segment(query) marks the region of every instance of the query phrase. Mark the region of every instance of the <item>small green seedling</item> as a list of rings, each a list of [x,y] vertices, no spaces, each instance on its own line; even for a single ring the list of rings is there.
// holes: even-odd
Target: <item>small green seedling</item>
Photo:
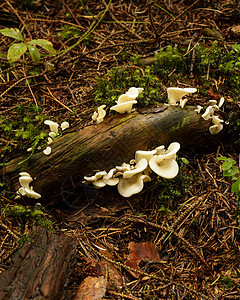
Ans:
[[[218,160],[223,161],[222,167],[223,173],[223,175],[227,177],[231,180],[234,180],[234,182],[231,187],[231,192],[234,192],[237,196],[238,197],[236,210],[237,224],[238,224],[239,205],[240,199],[240,179],[238,176],[238,175],[240,172],[239,168],[236,165],[236,161],[231,158],[223,157],[219,157]]]
[[[30,54],[31,57],[34,63],[38,62],[40,59],[41,55],[39,51],[35,46],[39,46],[47,51],[51,53],[55,53],[52,43],[44,39],[41,39],[31,40],[27,42],[25,41],[21,32],[21,31],[16,28],[6,28],[0,30],[0,33],[4,35],[12,38],[15,39],[15,40],[8,50],[7,57],[9,63],[13,63],[19,60],[21,56],[25,53]]]

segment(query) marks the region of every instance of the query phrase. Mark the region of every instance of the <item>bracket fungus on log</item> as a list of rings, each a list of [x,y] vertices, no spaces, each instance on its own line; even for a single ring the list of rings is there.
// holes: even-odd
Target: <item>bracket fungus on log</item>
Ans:
[[[25,157],[19,157],[9,162],[9,164],[0,170],[1,174],[6,178],[11,181],[14,189],[18,191],[19,187],[18,174],[22,171],[28,171],[34,179],[34,189],[41,195],[43,200],[54,200],[60,192],[64,181],[68,178],[78,177],[90,176],[100,170],[105,170],[108,172],[117,165],[121,165],[124,162],[130,161],[137,150],[142,150],[146,151],[154,148],[162,144],[167,147],[171,142],[175,141],[180,143],[182,148],[190,146],[198,148],[201,144],[206,145],[209,138],[209,127],[211,120],[207,121],[194,111],[195,107],[181,108],[177,106],[163,106],[141,110],[140,113],[136,111],[131,114],[119,115],[108,117],[105,122],[98,124],[98,126],[90,125],[74,132],[67,133],[58,139],[54,140],[51,146],[53,150],[50,156],[45,156],[42,152],[34,154],[29,160],[19,164]]]

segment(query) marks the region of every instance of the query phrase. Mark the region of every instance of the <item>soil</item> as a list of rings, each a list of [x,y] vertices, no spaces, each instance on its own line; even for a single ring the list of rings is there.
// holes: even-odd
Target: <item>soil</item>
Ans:
[[[165,194],[159,192],[159,179],[153,179],[140,194],[127,198],[120,197],[112,187],[97,191],[90,188],[79,197],[78,183],[74,183],[70,202],[61,207],[46,206],[44,218],[52,220],[55,234],[70,236],[78,241],[73,266],[66,278],[62,295],[62,299],[240,299],[240,249],[237,196],[231,192],[232,182],[222,175],[221,162],[216,158],[222,155],[238,160],[238,150],[226,151],[225,144],[219,143],[211,153],[185,152],[189,162],[188,166],[181,164],[181,176],[179,181],[173,181],[173,188]],[[23,34],[26,42],[35,39],[46,39],[52,43],[56,53],[51,55],[43,49],[40,61],[35,65],[26,53],[13,65],[9,65],[5,55],[12,39],[1,35],[0,44],[0,116],[13,121],[19,113],[19,105],[25,114],[34,117],[38,112],[52,119],[69,122],[73,131],[91,121],[91,116],[94,111],[94,85],[112,68],[118,66],[125,68],[131,67],[130,57],[148,58],[161,48],[171,45],[187,46],[190,50],[203,41],[209,43],[216,39],[225,46],[238,43],[240,32],[239,28],[240,10],[238,1],[209,1],[205,0],[185,1],[99,1],[41,1],[16,1],[6,0],[0,6],[0,27],[24,28]],[[5,208],[20,204],[33,208],[38,204],[25,199],[14,200],[13,193],[6,185],[3,178],[4,185],[1,193],[0,236],[0,277],[11,266],[21,241],[32,232],[35,222],[7,216]],[[4,156],[4,164],[20,154],[26,141],[9,138],[5,132],[0,132],[0,147],[12,146],[11,151]],[[90,276],[98,278],[102,284],[99,298],[91,296],[93,287],[84,280]],[[172,190],[180,188],[185,191],[178,195]],[[194,84],[194,79],[189,77],[189,85]],[[171,87],[171,79],[165,80]],[[144,77],[144,69],[139,67]],[[34,105],[35,111],[28,109]],[[86,296],[86,285],[89,292]]]

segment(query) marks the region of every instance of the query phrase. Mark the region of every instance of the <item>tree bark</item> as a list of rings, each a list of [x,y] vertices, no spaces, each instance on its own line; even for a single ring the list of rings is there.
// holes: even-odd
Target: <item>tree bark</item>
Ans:
[[[75,253],[77,242],[68,236],[58,235],[49,232],[41,227],[37,227],[35,231],[29,236],[30,243],[27,241],[21,250],[17,253],[13,259],[13,263],[7,270],[0,273],[0,300],[9,299],[7,300],[26,299],[46,299],[50,300],[61,299],[64,293],[64,285],[72,267],[73,260],[71,259]]]
[[[198,114],[194,111],[196,107],[190,107],[182,109],[178,106],[163,106],[129,114],[111,116],[106,119],[100,124],[87,126],[78,131],[65,134],[56,140],[51,144],[52,152],[48,157],[41,152],[35,154],[27,161],[19,165],[18,163],[22,161],[24,157],[17,158],[12,161],[1,171],[3,175],[11,181],[15,190],[20,187],[18,182],[19,172],[24,171],[29,173],[35,179],[33,183],[34,190],[49,200],[52,196],[57,195],[61,192],[62,183],[68,178],[88,176],[93,174],[98,170],[109,170],[117,165],[121,165],[124,162],[129,162],[134,156],[136,150],[151,150],[158,146],[163,145],[167,147],[172,142],[179,142],[182,148],[192,147],[197,148],[206,145],[206,140],[214,138],[209,132],[210,121],[206,121]]]

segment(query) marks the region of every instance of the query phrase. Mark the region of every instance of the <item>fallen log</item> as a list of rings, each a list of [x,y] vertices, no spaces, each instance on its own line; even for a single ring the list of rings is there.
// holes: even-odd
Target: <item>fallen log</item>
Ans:
[[[96,125],[87,126],[80,130],[65,134],[51,144],[52,152],[48,157],[41,152],[35,154],[27,161],[21,164],[18,163],[23,161],[25,157],[20,157],[11,161],[1,172],[6,177],[11,181],[15,190],[19,189],[18,174],[23,171],[27,172],[35,179],[33,183],[34,190],[42,195],[42,199],[50,200],[54,196],[58,195],[61,191],[62,183],[69,179],[76,177],[80,180],[85,176],[93,175],[98,170],[109,170],[117,165],[121,165],[124,162],[129,162],[134,156],[135,151],[140,150],[151,150],[158,146],[163,145],[167,146],[172,142],[179,142],[182,148],[194,147],[195,149],[207,144],[206,140],[214,138],[209,132],[210,121],[205,121],[200,115],[195,112],[195,107],[190,107],[182,109],[178,106],[162,106],[146,110],[129,114],[119,115],[115,115],[105,119],[103,123]]]
[[[0,273],[0,299],[7,299],[11,300],[20,299],[47,299],[49,300],[62,299],[64,292],[64,286],[72,268],[73,261],[72,259],[75,253],[77,243],[78,242],[71,237],[62,235],[59,236],[40,227],[37,227],[28,238],[32,241],[26,243],[15,255],[13,259],[13,264],[6,270]]]

